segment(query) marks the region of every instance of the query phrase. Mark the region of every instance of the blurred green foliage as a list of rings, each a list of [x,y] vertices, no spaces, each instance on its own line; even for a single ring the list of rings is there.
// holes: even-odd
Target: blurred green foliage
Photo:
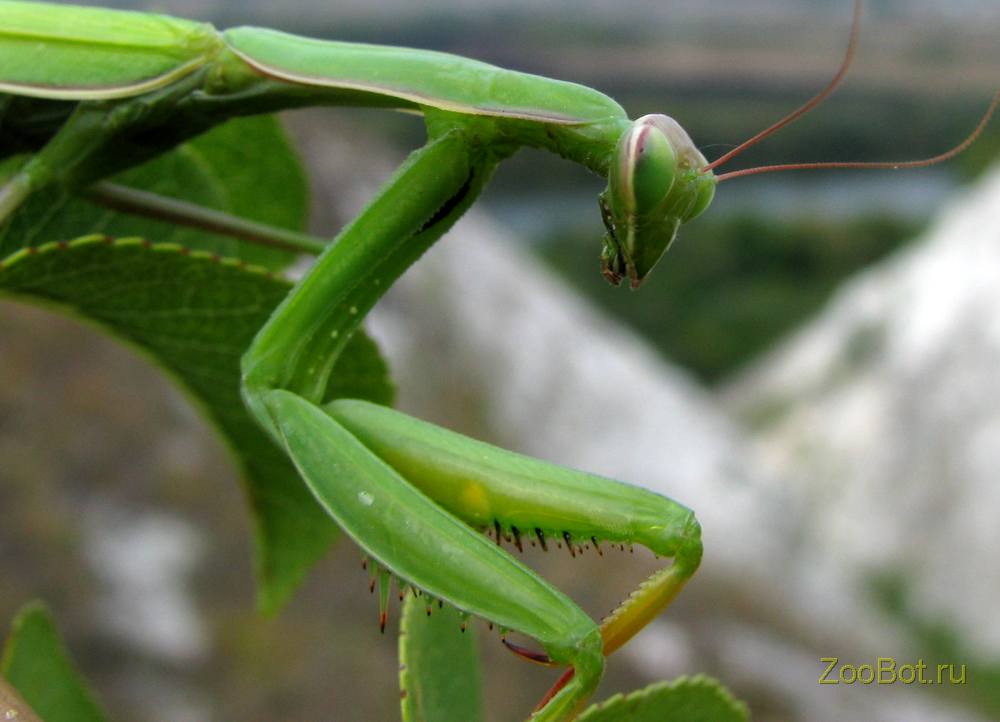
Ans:
[[[45,606],[37,601],[25,606],[13,622],[11,631],[4,644],[0,658],[0,674],[8,680],[37,714],[47,722],[106,722],[106,718],[97,701],[78,672],[63,643],[51,615]],[[4,713],[3,720],[16,720],[21,716],[9,710]]]

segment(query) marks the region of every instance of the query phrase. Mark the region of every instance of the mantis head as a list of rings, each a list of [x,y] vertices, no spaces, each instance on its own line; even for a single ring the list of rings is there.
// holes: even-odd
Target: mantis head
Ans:
[[[756,174],[811,169],[883,169],[922,168],[946,161],[964,150],[978,138],[1000,104],[1000,90],[996,94],[974,130],[960,143],[938,155],[920,160],[890,161],[809,162],[768,165],[715,174],[717,168],[813,109],[833,92],[845,75],[853,57],[859,33],[862,1],[856,0],[850,37],[841,66],[829,84],[806,103],[710,163],[704,158],[678,123],[666,115],[646,115],[633,122],[619,139],[610,164],[608,186],[599,201],[607,232],[602,253],[602,274],[616,286],[626,274],[633,288],[638,287],[665,252],[675,237],[679,226],[701,214],[712,201],[717,182]]]
[[[674,119],[664,115],[646,115],[634,121],[619,139],[610,165],[608,187],[601,195],[599,201],[607,232],[602,253],[602,274],[616,286],[626,274],[633,289],[637,288],[660,259],[672,242],[680,225],[695,218],[707,208],[714,196],[716,181],[714,174],[706,169],[707,161],[694,145],[687,133]]]

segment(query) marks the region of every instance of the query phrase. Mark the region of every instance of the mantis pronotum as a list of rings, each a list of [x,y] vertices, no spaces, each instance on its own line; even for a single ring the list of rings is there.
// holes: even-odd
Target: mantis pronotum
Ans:
[[[12,215],[31,194],[53,185],[88,193],[99,201],[196,225],[207,221],[196,209],[170,207],[164,199],[128,193],[101,180],[167,149],[230,117],[311,105],[370,106],[423,114],[429,137],[327,249],[270,318],[243,357],[243,396],[250,413],[288,455],[319,502],[364,551],[385,591],[390,573],[422,593],[539,641],[542,653],[508,644],[521,657],[569,668],[531,716],[538,722],[564,722],[574,718],[599,682],[606,656],[623,645],[674,598],[698,567],[702,552],[699,526],[689,508],[646,490],[506,452],[374,404],[355,400],[322,401],[336,359],[369,310],[404,271],[460,217],[481,192],[498,163],[524,145],[546,149],[609,178],[598,202],[606,230],[601,268],[608,281],[639,286],[669,247],[680,226],[708,208],[720,180],[754,173],[798,169],[805,165],[771,166],[717,175],[713,171],[738,152],[807,112],[831,92],[847,68],[857,34],[859,2],[847,57],[832,83],[813,100],[725,156],[709,164],[677,122],[662,114],[631,120],[613,99],[580,85],[519,73],[443,53],[307,39],[249,26],[218,32],[210,26],[164,16],[22,2],[2,2],[0,6],[0,92],[24,97],[19,124],[36,145],[34,156],[0,189],[0,222]],[[674,562],[652,576],[599,625],[561,592],[476,531],[484,527],[500,535],[641,544]],[[892,167],[926,165],[952,156],[972,142],[997,104],[999,94],[975,132],[960,145],[934,159],[896,164],[828,163],[810,167]],[[247,237],[238,219],[214,218],[215,227]],[[60,123],[51,130],[53,101],[62,101]],[[275,229],[272,241],[286,242]]]

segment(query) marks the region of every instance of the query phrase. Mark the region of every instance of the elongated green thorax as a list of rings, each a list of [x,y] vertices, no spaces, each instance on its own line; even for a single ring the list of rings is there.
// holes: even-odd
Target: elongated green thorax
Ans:
[[[638,287],[670,246],[681,225],[700,215],[708,206],[714,196],[716,181],[711,171],[703,171],[707,161],[678,123],[666,115],[646,115],[636,120],[620,137],[609,168],[608,187],[601,197],[600,204],[607,231],[602,259],[602,272],[615,286],[627,275],[633,288]]]
[[[353,90],[397,99],[401,108],[427,106],[459,113],[573,125],[601,121],[620,116],[621,107],[605,95],[586,86],[503,69],[486,63],[436,51],[304,38],[272,30],[252,27],[240,27],[224,31],[223,36],[229,48],[262,75],[310,87]]]

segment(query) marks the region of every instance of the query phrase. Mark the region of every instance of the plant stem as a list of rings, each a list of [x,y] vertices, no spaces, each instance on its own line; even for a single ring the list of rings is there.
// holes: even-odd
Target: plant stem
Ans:
[[[0,223],[7,219],[21,204],[29,194],[30,185],[26,176],[22,173],[18,173],[0,188]]]
[[[184,201],[108,182],[101,181],[87,188],[86,196],[96,203],[110,209],[177,224],[276,248],[317,255],[326,247],[327,241],[310,235],[253,221]]]

